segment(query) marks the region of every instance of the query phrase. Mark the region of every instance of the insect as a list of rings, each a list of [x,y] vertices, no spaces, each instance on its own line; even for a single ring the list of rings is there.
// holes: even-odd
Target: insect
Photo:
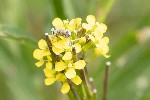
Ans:
[[[65,30],[57,29],[52,28],[51,30],[53,35],[61,35],[67,38],[70,36],[71,36],[71,32],[69,30]]]

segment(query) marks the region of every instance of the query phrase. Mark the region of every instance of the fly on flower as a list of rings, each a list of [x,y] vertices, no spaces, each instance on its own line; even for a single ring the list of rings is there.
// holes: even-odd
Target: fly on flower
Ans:
[[[75,89],[77,84],[78,85],[82,84],[82,81],[84,81],[84,77],[80,74],[86,68],[88,63],[88,62],[84,60],[86,59],[84,55],[88,52],[88,47],[94,51],[95,55],[99,56],[101,55],[107,58],[110,56],[107,54],[109,50],[108,44],[109,42],[109,38],[107,37],[103,37],[103,35],[106,31],[107,30],[107,26],[106,25],[102,23],[96,22],[96,18],[92,15],[88,15],[86,19],[87,23],[81,23],[82,19],[80,18],[73,19],[69,21],[70,20],[62,20],[59,18],[55,18],[52,22],[53,27],[50,34],[46,33],[46,39],[41,39],[38,43],[38,45],[39,49],[35,49],[33,53],[33,57],[39,61],[34,64],[38,67],[40,67],[45,64],[44,73],[46,77],[45,81],[45,85],[51,85],[58,81],[62,84],[61,92],[64,93],[68,93],[70,89]],[[76,90],[71,90],[74,91]]]

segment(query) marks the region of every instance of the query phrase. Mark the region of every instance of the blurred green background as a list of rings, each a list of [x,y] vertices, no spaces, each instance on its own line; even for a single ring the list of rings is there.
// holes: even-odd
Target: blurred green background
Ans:
[[[49,32],[52,27],[51,22],[55,17],[59,17],[63,19],[70,19],[80,17],[85,20],[86,16],[90,14],[94,14],[99,22],[104,22],[108,27],[107,33],[105,35],[110,38],[110,44],[109,42],[110,50],[109,54],[112,56],[108,59],[104,58],[105,57],[96,58],[89,62],[88,67],[89,73],[94,79],[95,85],[98,91],[98,100],[101,100],[103,91],[103,86],[105,62],[109,59],[112,63],[109,74],[108,95],[108,100],[150,100],[150,0],[0,0],[0,100],[68,100],[68,97],[60,92],[60,86],[59,82],[54,85],[48,87],[44,85],[44,76],[42,68],[38,68],[34,65],[35,61],[32,55],[34,49],[37,48],[37,42],[40,38],[44,38],[44,33]]]

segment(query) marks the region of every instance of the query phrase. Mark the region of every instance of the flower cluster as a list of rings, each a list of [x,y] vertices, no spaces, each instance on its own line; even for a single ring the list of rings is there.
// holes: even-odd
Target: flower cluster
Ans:
[[[109,40],[108,37],[103,37],[103,33],[105,33],[107,29],[106,25],[95,21],[95,17],[92,15],[88,15],[86,19],[87,23],[81,23],[82,19],[80,18],[72,19],[71,21],[67,20],[63,20],[63,21],[59,18],[55,18],[51,24],[55,27],[51,29],[52,35],[47,34],[49,33],[44,34],[46,35],[46,40],[42,39],[38,42],[39,49],[35,49],[33,53],[33,57],[38,60],[40,61],[34,64],[38,67],[42,66],[45,63],[44,73],[46,77],[45,82],[46,85],[50,85],[59,80],[62,84],[61,92],[63,93],[67,93],[70,89],[70,85],[68,81],[68,80],[72,82],[76,85],[78,85],[82,83],[82,79],[80,77],[79,71],[85,68],[87,63],[86,62],[83,55],[87,52],[87,45],[90,46],[90,50],[93,49],[96,55],[102,55],[106,58],[110,56],[108,55],[107,54],[109,50],[108,44]]]

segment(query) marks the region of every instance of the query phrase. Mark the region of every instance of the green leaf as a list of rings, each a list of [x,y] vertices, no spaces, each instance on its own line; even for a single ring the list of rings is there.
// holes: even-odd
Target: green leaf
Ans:
[[[24,32],[23,32],[20,30],[9,25],[0,24],[0,38],[6,38],[16,40],[22,41],[27,40],[31,42],[35,42],[35,41],[34,37],[30,34],[28,34]]]

